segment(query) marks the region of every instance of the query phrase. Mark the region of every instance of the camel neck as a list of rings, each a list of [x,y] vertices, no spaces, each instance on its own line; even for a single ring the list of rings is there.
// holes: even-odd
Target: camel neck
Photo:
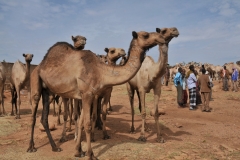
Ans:
[[[103,78],[104,78],[104,84],[107,85],[111,86],[114,85],[119,85],[124,83],[130,80],[137,72],[140,68],[142,63],[145,52],[144,50],[137,46],[132,46],[129,50],[129,57],[125,65],[121,66],[105,66],[106,71]]]
[[[157,63],[155,63],[155,67],[152,68],[156,70],[154,70],[154,75],[156,75],[156,77],[160,77],[163,76],[166,70],[166,68],[168,61],[168,45],[164,44],[165,45],[159,45],[159,57]]]

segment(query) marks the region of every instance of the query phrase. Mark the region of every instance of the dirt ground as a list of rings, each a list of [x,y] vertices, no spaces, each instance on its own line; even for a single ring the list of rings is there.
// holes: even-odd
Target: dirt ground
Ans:
[[[159,103],[159,109],[163,109],[166,113],[160,117],[161,128],[165,143],[156,143],[156,132],[154,118],[149,115],[149,113],[153,106],[153,96],[152,92],[146,95],[146,103],[148,116],[146,119],[151,131],[146,133],[147,138],[147,142],[141,142],[136,139],[140,136],[141,122],[141,116],[138,110],[137,96],[135,96],[135,122],[136,134],[130,134],[131,114],[127,91],[125,85],[115,86],[111,98],[111,103],[113,107],[113,111],[107,117],[107,125],[108,133],[112,139],[102,140],[102,131],[96,130],[95,136],[96,142],[92,142],[93,154],[101,160],[119,159],[124,160],[146,160],[161,159],[166,160],[170,159],[183,160],[195,160],[193,159],[205,160],[240,159],[240,92],[224,91],[220,90],[221,85],[215,80],[213,90],[213,101],[210,101],[211,113],[201,112],[200,107],[195,111],[190,111],[188,107],[178,109],[176,101],[176,92],[175,88],[171,83],[168,87],[162,86],[162,94]],[[41,103],[38,110],[38,116],[35,129],[35,146],[38,152],[32,153],[26,153],[28,146],[30,137],[31,111],[28,105],[26,92],[22,91],[21,119],[17,120],[12,116],[10,116],[11,108],[10,95],[10,91],[5,91],[5,107],[8,115],[4,117],[0,117],[0,160],[27,160],[25,159],[34,160],[53,160],[62,159],[66,160],[85,159],[87,158],[74,158],[75,149],[74,134],[74,125],[72,126],[73,130],[67,133],[68,142],[62,143],[58,142],[61,136],[62,126],[56,126],[57,117],[53,117],[52,105],[49,117],[49,122],[55,123],[56,129],[51,133],[57,145],[61,147],[64,151],[56,153],[52,151],[46,133],[39,130],[40,118],[42,108]],[[82,149],[86,150],[86,143],[84,140]]]

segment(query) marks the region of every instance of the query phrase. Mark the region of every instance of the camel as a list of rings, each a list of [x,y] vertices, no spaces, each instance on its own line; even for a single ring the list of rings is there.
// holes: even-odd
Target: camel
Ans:
[[[14,103],[15,105],[16,117],[14,118],[19,119],[20,119],[20,104],[21,106],[20,90],[24,88],[23,87],[27,86],[28,90],[28,96],[30,93],[29,83],[27,83],[30,79],[30,64],[32,60],[33,56],[33,54],[23,54],[23,57],[25,57],[26,65],[25,65],[21,62],[19,60],[14,63],[12,69],[10,80],[11,84],[12,103],[12,110],[11,114],[13,117],[14,113],[13,109]],[[17,108],[18,106],[18,110]]]
[[[0,116],[6,115],[6,112],[4,106],[4,86],[6,79],[6,75],[5,68],[2,62],[0,62],[0,106],[1,104],[0,109]]]
[[[131,107],[132,118],[131,133],[134,133],[135,130],[134,125],[134,91],[136,90],[138,96],[139,102],[139,107],[142,117],[142,125],[141,134],[138,140],[146,142],[145,131],[145,127],[146,123],[145,120],[146,116],[145,99],[145,94],[150,92],[152,88],[154,92],[154,109],[153,113],[150,114],[154,116],[154,117],[157,130],[157,141],[163,143],[164,141],[162,137],[161,136],[159,125],[159,116],[160,114],[158,110],[158,104],[161,92],[161,88],[162,84],[160,80],[163,75],[165,74],[168,61],[168,45],[172,38],[177,37],[178,37],[179,33],[176,27],[172,28],[163,28],[160,33],[162,34],[166,42],[166,46],[162,45],[159,46],[160,53],[157,64],[155,63],[153,59],[149,56],[146,57],[143,62],[141,67],[137,73],[131,80],[126,83]]]
[[[74,47],[78,50],[83,50],[86,44],[86,40],[87,40],[84,36],[76,35],[78,36],[73,37],[75,36],[72,36],[72,39],[74,43]]]
[[[110,87],[108,87],[103,91],[99,94],[98,94],[94,97],[97,102],[97,106],[93,106],[93,110],[92,117],[93,119],[91,137],[91,141],[93,142],[95,141],[94,136],[95,123],[97,122],[97,125],[98,129],[102,129],[103,131],[103,139],[109,139],[110,137],[107,133],[106,128],[106,124],[107,106],[108,102],[110,107],[110,99],[113,88],[111,85]],[[120,48],[105,48],[105,52],[108,54],[104,57],[106,57],[108,65],[115,66],[116,66],[116,61],[121,57],[125,56],[126,54],[124,49]],[[100,120],[100,112],[102,111],[102,116]],[[103,128],[101,125],[101,120],[102,118]],[[103,98],[103,103],[101,103],[102,101]],[[102,107],[102,110],[101,109]]]
[[[33,105],[32,122],[32,127],[29,147],[26,151],[31,152],[36,151],[33,138],[35,122],[36,122],[36,113],[41,94],[42,95],[43,105],[43,109],[41,121],[47,134],[50,143],[52,147],[52,151],[59,152],[62,148],[57,147],[50,133],[48,125],[49,103],[49,97],[54,93],[65,98],[82,99],[82,112],[80,117],[80,121],[83,120],[84,126],[84,130],[86,134],[87,148],[86,156],[90,159],[96,159],[93,153],[90,140],[91,138],[91,120],[90,112],[91,104],[98,102],[94,101],[94,96],[102,92],[108,87],[122,84],[130,80],[137,72],[140,68],[145,56],[145,52],[156,45],[164,45],[165,41],[161,34],[157,33],[161,30],[157,28],[157,32],[153,32],[149,33],[144,31],[136,32],[132,31],[133,38],[130,45],[129,52],[129,56],[128,60],[124,66],[110,66],[100,61],[94,53],[88,50],[77,50],[71,45],[65,42],[59,42],[55,44],[50,48],[40,64],[39,64],[36,76],[31,76],[31,97]],[[76,152],[73,156],[78,157],[85,156],[81,144],[81,132],[82,124],[83,123],[78,123],[78,136],[76,144]]]

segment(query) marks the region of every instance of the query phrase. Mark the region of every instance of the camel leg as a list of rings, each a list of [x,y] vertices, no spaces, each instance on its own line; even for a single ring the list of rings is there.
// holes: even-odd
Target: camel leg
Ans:
[[[52,102],[53,106],[53,117],[56,117],[57,116],[55,104],[55,95]]]
[[[110,95],[109,104],[109,108],[106,110],[110,111],[113,111],[110,101],[111,97]]]
[[[94,136],[94,132],[97,118],[97,114],[98,102],[99,97],[97,96],[95,96],[93,102],[92,118],[92,123],[91,127],[92,125],[91,132],[91,142],[95,142]]]
[[[138,89],[137,92],[136,90],[139,102],[139,110],[141,113],[142,108],[141,104],[140,101],[141,103],[140,99],[140,95]]]
[[[131,130],[130,128],[130,133],[135,133],[134,122],[134,89],[128,84],[130,83],[126,83],[127,87],[128,94],[131,108],[132,121]]]
[[[71,129],[71,125],[75,124],[74,123],[72,116],[73,116],[73,99],[69,99],[69,106],[70,104],[69,110],[69,114],[70,124],[69,122],[70,126],[70,130]]]
[[[104,140],[109,139],[110,139],[110,136],[107,134],[106,125],[107,109],[107,104],[109,103],[111,95],[111,93],[109,94],[105,94],[103,102],[102,113],[102,118],[103,128],[102,126],[103,130],[103,138]]]
[[[155,86],[154,91],[154,111],[153,115],[154,117],[157,130],[157,142],[163,143],[165,142],[162,136],[160,128],[159,119],[160,114],[159,113],[158,108],[158,104],[161,93],[161,84],[159,84]]]
[[[83,118],[84,118],[83,116],[84,112],[83,114],[83,109],[81,109],[81,114],[79,116],[79,120],[77,124],[78,124],[77,130],[78,130],[77,138],[75,138],[76,140],[76,147],[75,147],[77,151],[76,152],[74,155],[76,157],[83,157],[85,156],[85,152],[83,152],[81,144],[82,140],[82,136],[80,135],[82,135],[83,125],[84,127],[83,122]]]
[[[50,101],[49,100],[50,94],[49,90],[45,89],[42,89],[42,97],[43,109],[42,113],[41,122],[46,132],[50,143],[52,147],[52,151],[57,152],[63,151],[62,150],[62,149],[57,147],[53,139],[49,129],[48,118],[50,105]]]
[[[141,103],[141,107],[142,107],[141,111],[142,119],[142,125],[140,137],[137,139],[140,141],[146,142],[145,132],[146,116],[145,100],[145,94],[146,94],[144,90],[139,90],[140,99],[139,103]],[[160,82],[161,84],[161,81]]]
[[[74,141],[78,140],[77,139],[78,131],[78,122],[77,122],[79,118],[80,114],[80,110],[79,106],[82,105],[82,101],[77,99],[74,99],[74,116],[75,130],[75,136]]]
[[[57,125],[58,125],[62,124],[60,122],[61,108],[62,102],[62,97],[59,97],[58,95],[58,100],[57,107],[58,105],[57,114]]]
[[[16,87],[17,99],[17,106],[18,108],[15,119],[21,119],[20,116],[20,109],[21,101],[20,96],[21,98],[20,93],[20,88],[18,87]]]
[[[62,133],[62,137],[60,138],[60,142],[66,142],[67,141],[66,134],[66,129],[67,131],[66,126],[67,120],[69,111],[68,100],[70,99],[66,98],[63,98],[62,96],[62,99],[64,107],[64,113],[63,117],[64,119],[64,123]]]
[[[16,114],[17,112],[16,99],[16,93],[15,88],[12,88],[11,90],[11,94],[12,100],[11,98],[12,107],[11,116],[14,116],[14,105],[15,107]]]
[[[98,130],[102,130],[102,126],[103,124],[101,119],[102,107],[102,102],[101,104],[102,100],[102,97],[99,97],[97,101],[97,117],[95,127],[96,128],[97,126]]]
[[[90,112],[91,108],[90,108],[94,98],[95,97],[91,95],[93,94],[89,94],[85,93],[82,97],[82,102],[83,112],[80,117],[83,116],[84,128],[86,136],[87,146],[87,150],[86,154],[88,158],[89,159],[94,160],[98,159],[94,156],[92,149],[91,144],[91,132],[92,128],[91,123]],[[76,149],[77,151],[75,155],[76,157],[80,157],[81,155],[81,143],[80,135],[81,137],[80,130],[78,130],[79,132],[77,141],[76,145]],[[78,124],[80,124],[79,129],[81,129],[81,123]]]
[[[32,107],[31,124],[31,135],[29,145],[29,149],[28,147],[27,152],[36,152],[37,150],[34,145],[34,130],[36,121],[36,117],[38,106],[41,96],[41,92],[42,88],[40,84],[41,83],[39,77],[32,76],[30,81],[31,85],[31,92],[30,96],[31,96]],[[35,71],[37,70],[33,71],[33,74],[38,73]]]

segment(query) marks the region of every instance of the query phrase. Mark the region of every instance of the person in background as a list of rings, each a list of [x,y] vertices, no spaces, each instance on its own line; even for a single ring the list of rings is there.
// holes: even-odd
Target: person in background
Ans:
[[[186,75],[186,71],[184,68],[182,74],[182,78],[183,86],[182,84],[183,92],[183,105],[184,107],[187,103],[188,98],[187,89],[186,91],[187,87],[187,82]]]
[[[196,82],[196,105],[202,104],[201,96],[200,91],[200,89],[198,85],[198,82]],[[197,79],[198,74],[199,73],[195,70],[194,69],[194,73]],[[205,70],[203,67],[202,70]],[[204,68],[204,65],[203,66]],[[201,70],[201,72],[202,72],[202,71]]]
[[[224,68],[223,68],[221,76],[223,81],[223,89],[224,91],[228,91],[229,90],[228,87],[229,71],[225,68],[227,67],[225,65]]]
[[[232,68],[233,72],[231,77],[232,85],[232,91],[234,92],[238,92],[238,86],[237,82],[238,78],[238,70],[236,68]]]
[[[182,69],[183,68],[179,67],[175,77],[174,78],[174,84],[177,89],[177,100],[179,107],[183,107],[183,98],[181,97],[183,97],[182,93],[183,95],[183,91],[182,84],[183,86],[182,77]]]
[[[213,101],[212,96],[212,87],[210,88],[211,90],[209,94],[209,100],[212,101]],[[205,74],[209,76],[209,82],[213,83],[212,82],[212,80],[211,76],[210,76],[208,71],[207,70]]]
[[[200,88],[201,96],[203,103],[203,107],[201,107],[202,112],[211,112],[209,105],[209,94],[211,90],[208,85],[209,81],[210,83],[209,79],[209,75],[204,74],[206,73],[206,70],[204,69],[202,70],[202,74],[198,79],[198,83]]]
[[[195,66],[191,65],[189,67],[190,70],[187,72],[186,76],[187,80],[187,84],[189,92],[189,105],[190,105],[189,109],[191,110],[195,110],[196,108],[196,85],[197,79],[194,73],[194,67]]]

